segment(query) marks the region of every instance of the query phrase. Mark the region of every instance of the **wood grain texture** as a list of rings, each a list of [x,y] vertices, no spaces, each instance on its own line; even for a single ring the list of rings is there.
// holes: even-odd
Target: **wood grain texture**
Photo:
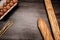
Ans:
[[[59,33],[60,35],[59,29],[60,31],[59,27],[55,14],[51,1],[52,0],[44,0],[45,2],[47,12],[49,19],[51,26],[54,36],[55,40],[60,40],[60,38]]]
[[[39,18],[38,21],[38,27],[40,30],[44,38],[44,40],[53,40],[52,36],[48,27],[44,20],[41,18]]]

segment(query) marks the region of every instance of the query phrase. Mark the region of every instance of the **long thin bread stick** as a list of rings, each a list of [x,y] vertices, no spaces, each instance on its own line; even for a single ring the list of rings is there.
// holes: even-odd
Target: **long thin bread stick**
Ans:
[[[38,27],[40,30],[44,38],[44,40],[53,40],[53,38],[48,27],[45,22],[42,18],[39,18],[38,21]]]
[[[0,36],[1,38],[2,34],[6,33],[4,32],[14,23],[12,21],[8,21],[4,26],[0,32]]]
[[[60,40],[60,38],[59,33],[60,35],[59,29],[60,31],[59,27],[55,14],[51,1],[52,0],[44,0],[47,12],[49,19],[51,26],[53,33],[55,40]]]

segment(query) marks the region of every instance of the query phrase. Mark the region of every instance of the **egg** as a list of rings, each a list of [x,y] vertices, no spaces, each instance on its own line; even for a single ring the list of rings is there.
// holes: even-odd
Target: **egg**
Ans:
[[[3,8],[3,11],[4,13],[8,11],[7,10],[6,8]]]
[[[0,10],[0,12],[3,12],[3,10]]]
[[[6,7],[8,9],[10,9],[9,3]]]
[[[5,6],[4,8],[6,8]]]
[[[6,0],[7,3],[11,2],[9,1],[11,0]]]
[[[18,0],[13,0],[13,3],[16,3],[17,1]]]
[[[3,12],[0,12],[0,16],[4,15],[3,14]]]
[[[12,0],[9,4],[11,6],[15,5],[14,4]]]
[[[0,9],[3,9],[3,6],[0,6]]]
[[[4,1],[3,6],[6,6],[8,4],[5,2]]]

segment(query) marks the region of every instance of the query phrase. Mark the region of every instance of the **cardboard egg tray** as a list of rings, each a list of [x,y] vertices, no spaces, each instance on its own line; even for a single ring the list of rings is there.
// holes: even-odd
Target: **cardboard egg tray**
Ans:
[[[9,10],[6,10],[8,11],[4,13],[0,18],[1,21],[5,16],[5,15],[9,14],[7,13],[9,12],[17,5],[17,1],[12,7],[11,6]],[[0,0],[0,6],[2,6],[5,1],[6,3],[6,0]]]

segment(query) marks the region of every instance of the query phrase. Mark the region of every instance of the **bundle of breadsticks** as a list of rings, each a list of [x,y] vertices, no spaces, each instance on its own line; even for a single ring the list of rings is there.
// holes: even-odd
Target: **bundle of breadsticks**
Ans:
[[[13,22],[14,21],[8,20],[6,23],[6,25],[5,23],[3,27],[0,31],[0,37],[5,33],[10,26],[12,26]]]

